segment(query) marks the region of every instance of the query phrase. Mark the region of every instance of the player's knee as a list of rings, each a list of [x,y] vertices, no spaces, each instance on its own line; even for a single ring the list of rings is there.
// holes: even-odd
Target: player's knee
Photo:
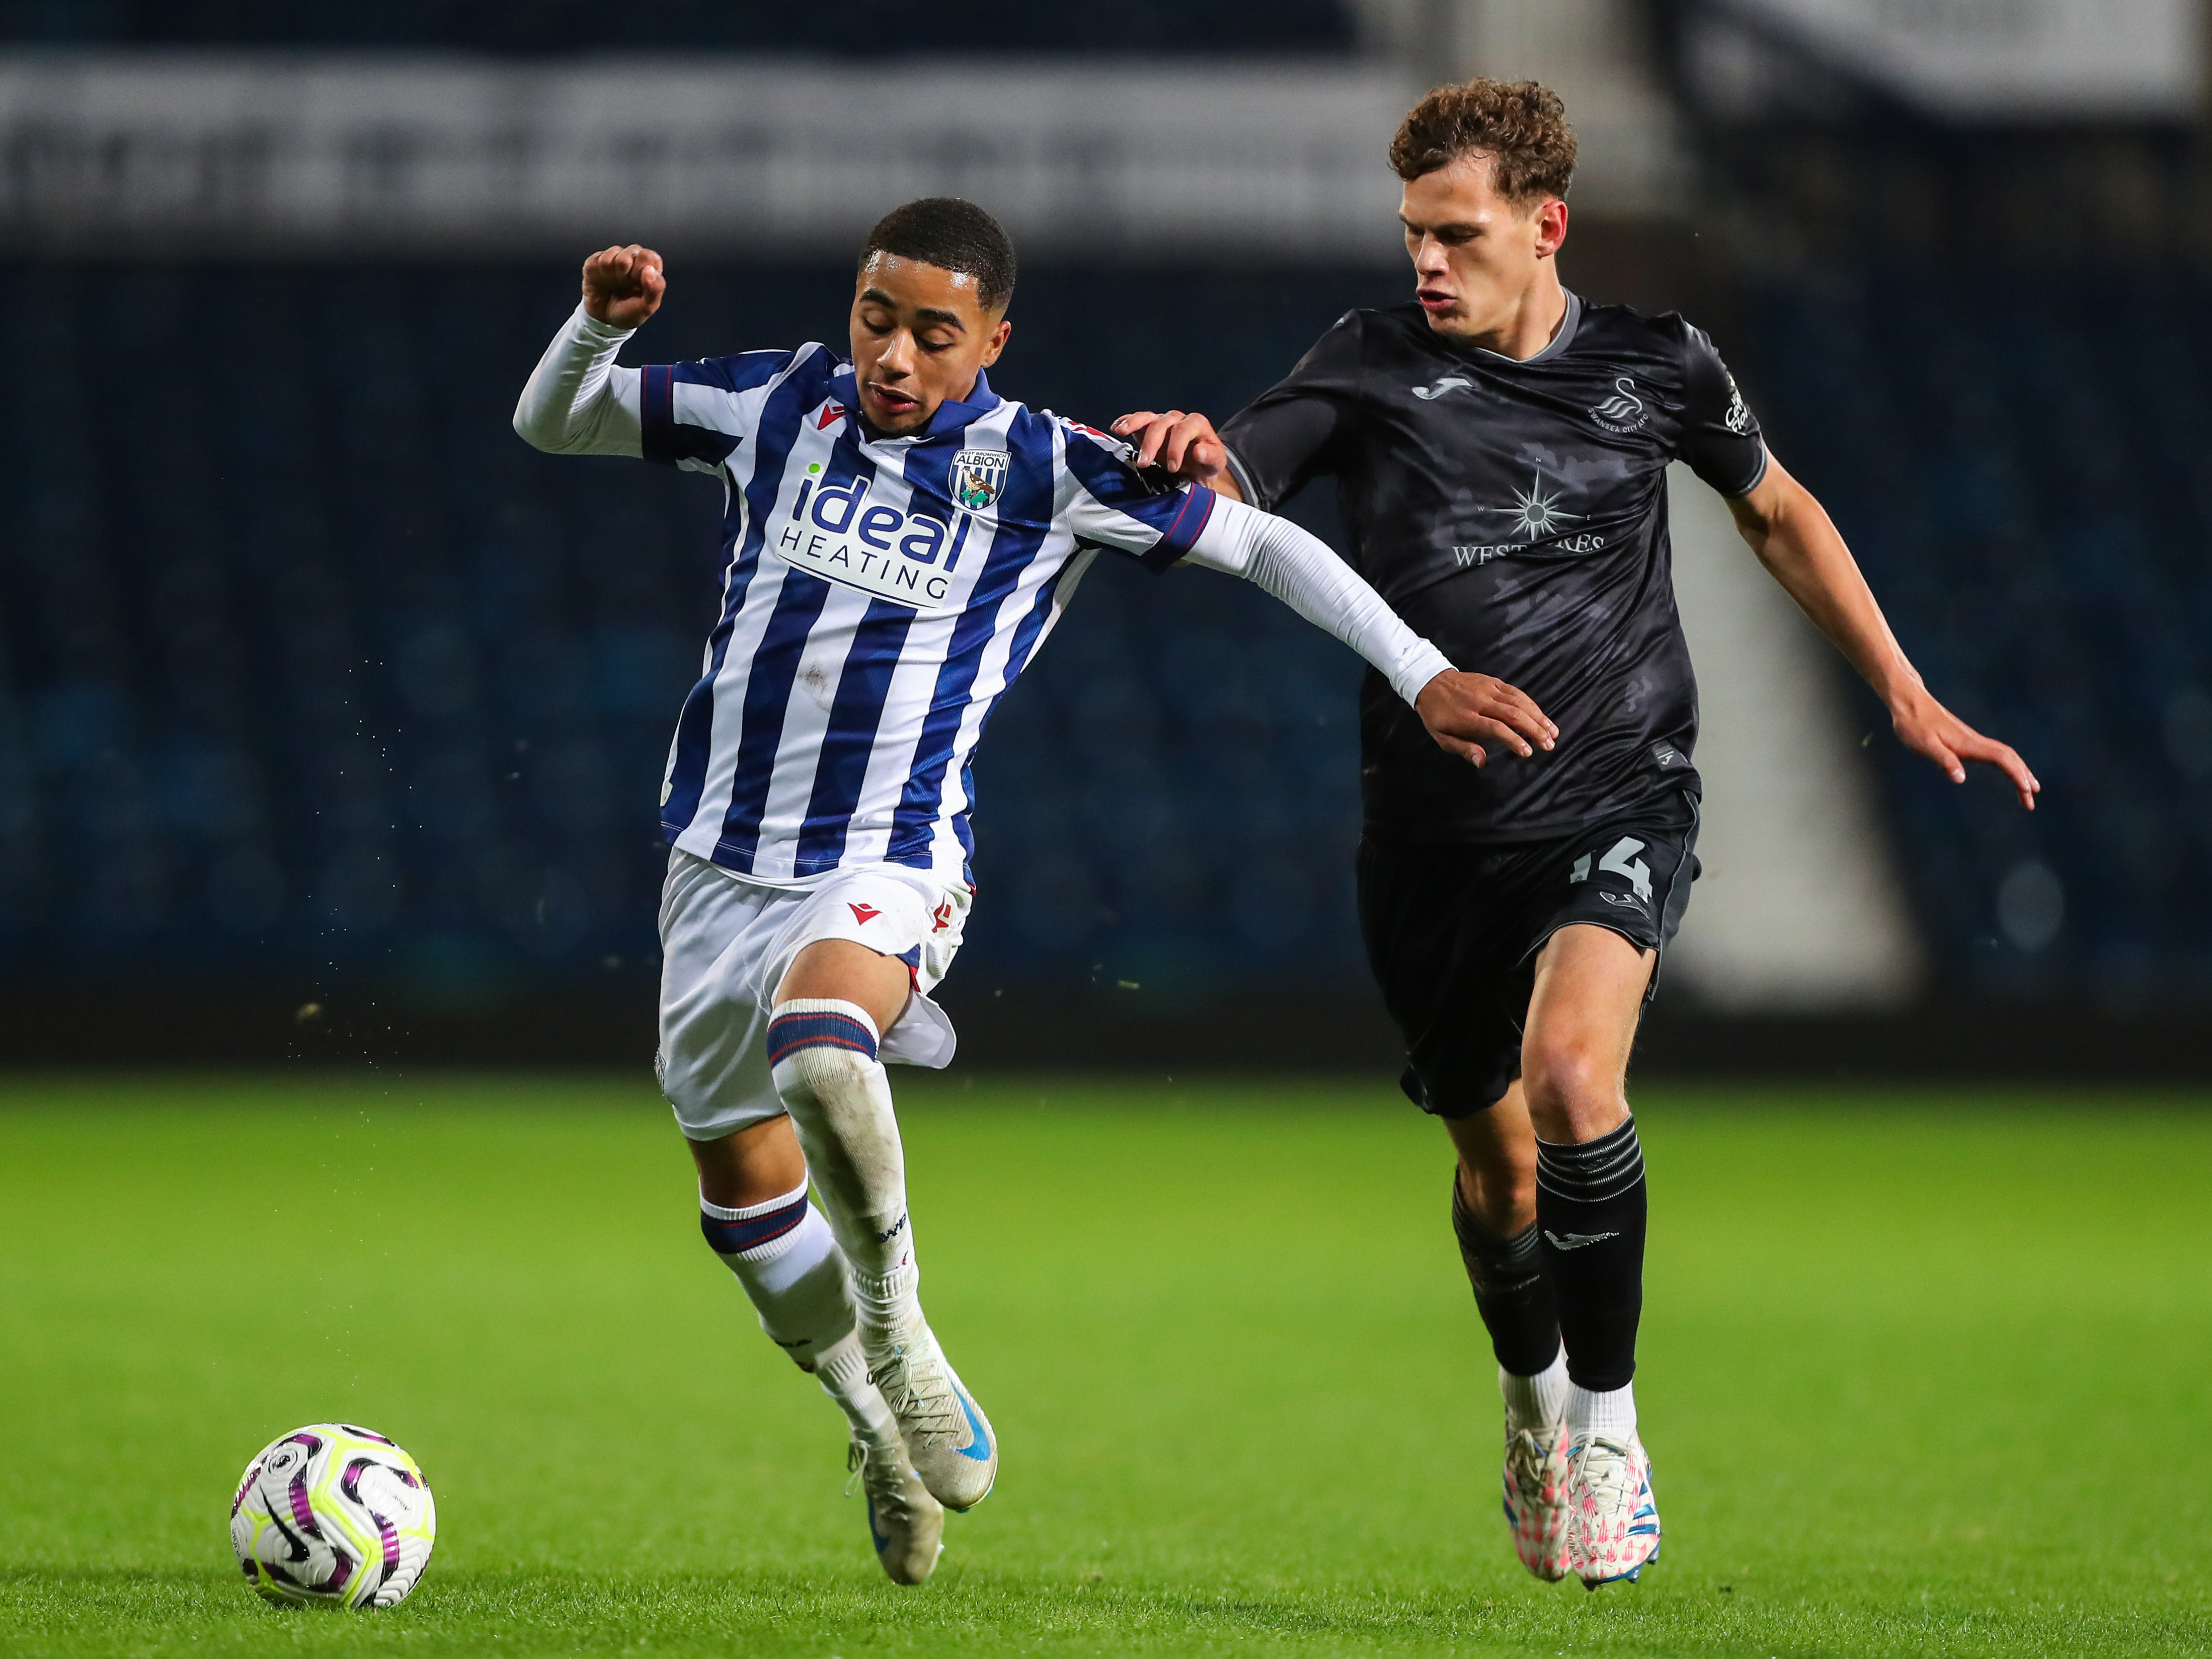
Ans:
[[[859,1083],[878,1066],[877,1027],[866,1012],[856,1004],[830,999],[800,999],[778,1003],[769,1026],[768,1046],[771,1071],[780,1094],[788,1101],[794,1092],[817,1093],[844,1083]]]
[[[1619,1117],[1623,1103],[1620,1080],[1610,1061],[1569,1042],[1532,1036],[1523,1054],[1523,1083],[1530,1111],[1541,1138],[1553,1140],[1582,1139],[1581,1130],[1608,1126]]]

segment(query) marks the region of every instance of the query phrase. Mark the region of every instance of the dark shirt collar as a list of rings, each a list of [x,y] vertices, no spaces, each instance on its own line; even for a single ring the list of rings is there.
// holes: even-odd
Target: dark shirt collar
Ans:
[[[1565,351],[1578,329],[1583,305],[1577,293],[1563,288],[1566,304],[1562,319],[1552,339],[1540,349],[1526,359],[1515,359],[1484,348],[1445,339],[1448,348],[1463,356],[1492,364],[1522,366],[1544,362]]]

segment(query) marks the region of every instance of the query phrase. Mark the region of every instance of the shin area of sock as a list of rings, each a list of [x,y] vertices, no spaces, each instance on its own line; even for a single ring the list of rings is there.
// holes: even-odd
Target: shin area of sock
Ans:
[[[1537,1205],[1546,1267],[1555,1293],[1569,1372],[1575,1385],[1600,1394],[1620,1389],[1632,1381],[1640,1310],[1648,1197],[1640,1146],[1632,1118],[1606,1135],[1587,1143],[1561,1145],[1539,1140]]]
[[[877,1031],[867,1012],[856,1004],[827,998],[780,1003],[770,1023],[769,1047],[778,1097],[790,1115],[825,1211],[859,1280],[877,1281],[910,1264],[912,1253],[901,1142],[887,1075],[877,1055]]]
[[[820,1355],[854,1331],[857,1317],[844,1258],[826,1221],[808,1202],[804,1184],[792,1193],[762,1205],[733,1209],[702,1202],[702,1229],[709,1243],[738,1281],[757,1311],[764,1332],[805,1369],[814,1370]]]
[[[1534,1223],[1508,1239],[1490,1232],[1466,1203],[1455,1168],[1452,1177],[1451,1221],[1467,1274],[1499,1366],[1507,1372],[1527,1377],[1545,1370],[1559,1352],[1560,1336],[1553,1292],[1546,1273],[1538,1230]]]

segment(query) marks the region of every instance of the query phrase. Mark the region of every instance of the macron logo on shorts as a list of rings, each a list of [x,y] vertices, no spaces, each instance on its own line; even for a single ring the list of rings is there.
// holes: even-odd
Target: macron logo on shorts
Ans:
[[[880,910],[876,907],[862,903],[848,902],[848,907],[854,915],[857,923],[864,925],[881,914]]]

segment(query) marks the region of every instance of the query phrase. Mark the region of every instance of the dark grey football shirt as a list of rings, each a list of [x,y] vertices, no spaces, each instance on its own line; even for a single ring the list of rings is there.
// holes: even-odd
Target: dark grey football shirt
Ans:
[[[1363,790],[1370,838],[1393,842],[1514,842],[1561,836],[1627,811],[1686,811],[1681,793],[1699,788],[1692,761],[1698,721],[1695,684],[1673,595],[1665,485],[1667,464],[1679,458],[1723,495],[1742,495],[1762,477],[1767,459],[1759,428],[1707,336],[1674,313],[1651,318],[1622,306],[1587,306],[1571,293],[1562,327],[1543,352],[1518,362],[1434,334],[1417,305],[1350,312],[1276,385],[1222,429],[1240,485],[1252,504],[1271,509],[1319,474],[1337,477],[1356,568],[1406,621],[1463,669],[1493,675],[1526,691],[1561,730],[1556,750],[1526,761],[1496,746],[1480,770],[1443,752],[1378,675],[1368,675],[1362,697]]]

